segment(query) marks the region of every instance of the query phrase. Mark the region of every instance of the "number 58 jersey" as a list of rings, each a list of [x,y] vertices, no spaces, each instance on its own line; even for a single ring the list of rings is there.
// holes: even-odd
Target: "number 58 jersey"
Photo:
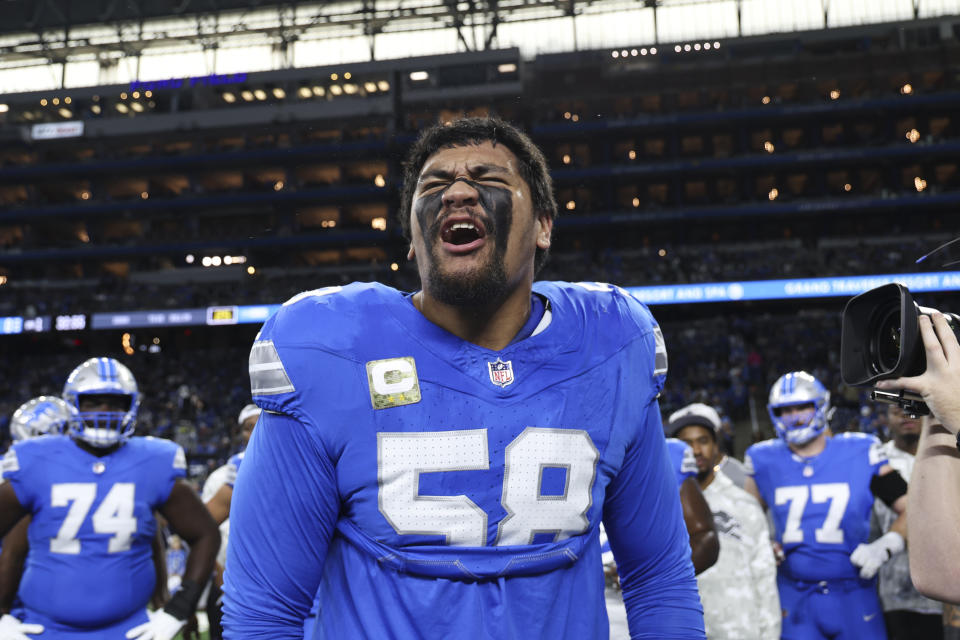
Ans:
[[[533,291],[549,304],[537,331],[497,352],[461,340],[428,321],[402,292],[371,283],[301,294],[267,321],[250,354],[253,401],[266,410],[245,454],[231,505],[232,530],[226,570],[225,629],[238,638],[296,638],[275,612],[307,613],[317,585],[321,594],[316,638],[603,638],[607,633],[598,529],[602,517],[622,571],[625,599],[654,637],[702,637],[702,620],[674,477],[668,457],[656,400],[666,372],[666,355],[659,329],[645,307],[622,289],[597,284],[537,283]],[[665,590],[684,604],[658,617]],[[277,506],[277,499],[291,500],[290,510]],[[671,635],[681,626],[691,635]]]
[[[28,530],[29,550],[18,594],[28,612],[34,611],[64,627],[95,629],[109,626],[145,609],[156,583],[151,544],[157,527],[153,512],[165,503],[177,478],[185,476],[185,457],[182,448],[171,441],[138,437],[131,438],[116,451],[99,458],[78,447],[68,436],[44,436],[15,444],[3,459],[3,478],[10,482],[20,503],[33,516]]]
[[[858,578],[859,569],[850,562],[850,555],[858,545],[868,541],[871,510],[875,499],[870,488],[871,480],[887,462],[878,439],[871,435],[859,433],[843,433],[827,439],[825,449],[815,457],[803,458],[793,453],[783,440],[769,440],[750,446],[745,455],[746,465],[768,507],[772,510],[777,539],[782,545],[786,558],[779,570],[792,579],[808,581]]]

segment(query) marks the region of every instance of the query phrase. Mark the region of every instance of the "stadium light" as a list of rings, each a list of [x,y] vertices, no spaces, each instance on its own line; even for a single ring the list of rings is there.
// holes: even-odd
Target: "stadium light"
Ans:
[[[222,264],[222,258],[219,256],[215,256],[211,257],[210,262],[211,266],[218,267]]]
[[[570,164],[571,162],[571,156],[568,154],[564,154],[562,157],[562,163],[566,165]]]
[[[923,192],[927,187],[927,181],[922,178],[918,176],[914,178],[914,185],[917,192]]]
[[[409,74],[410,80],[415,81],[426,81],[429,77],[429,73],[426,71],[414,71]]]
[[[369,82],[369,81],[364,83],[364,88],[367,93],[375,93],[377,90],[377,85],[373,82]]]
[[[651,47],[650,50],[649,49],[651,55],[656,55],[657,53],[657,48],[655,47]]]
[[[252,266],[248,266],[246,270],[249,275],[254,275],[256,271],[255,267],[251,265]]]
[[[331,85],[329,90],[332,95],[338,96],[342,95],[343,91],[342,87],[337,84],[333,84],[335,85]]]
[[[146,98],[150,98],[154,95],[153,94],[151,90],[146,90],[148,91],[145,91],[144,95]]]
[[[127,98],[127,93],[125,92],[121,92],[120,96],[121,100],[126,100]]]
[[[149,198],[149,194],[147,191],[143,191],[140,195],[141,199],[145,200]]]
[[[325,91],[324,87],[317,85],[316,85],[312,87],[313,96],[314,95],[318,97],[321,97],[325,95]]]
[[[254,98],[253,92],[249,90],[243,90],[240,94],[244,101],[251,102]]]
[[[67,105],[71,104],[72,100],[71,97],[68,96],[64,98],[64,104]]]
[[[233,93],[229,92],[224,92],[222,95],[222,99],[226,102],[231,104],[235,102],[236,102],[236,97]]]
[[[684,52],[690,52],[691,50],[691,45],[689,44],[685,44],[683,47]]]
[[[634,197],[632,200],[632,204],[635,208],[639,207],[640,203],[640,199],[638,197]]]
[[[193,264],[195,260],[195,256],[192,254],[187,254],[185,257],[185,262],[188,264]]]
[[[129,112],[129,109],[126,104],[122,103],[117,103],[115,107],[118,112],[125,114]]]
[[[576,206],[576,202],[573,200],[571,200],[566,203],[565,208],[568,210],[575,210]]]
[[[385,179],[383,175],[381,174],[377,174],[374,179],[374,183],[376,187],[381,187],[381,188],[385,186]]]
[[[100,105],[96,104],[92,105],[91,109],[92,113],[99,115],[101,113],[101,109]]]
[[[667,251],[666,250],[661,248],[661,249],[658,250],[658,254],[660,257],[664,257],[667,255]]]
[[[349,72],[345,72],[343,76],[345,80],[349,80],[353,77],[352,76],[351,72],[347,71]]]
[[[356,84],[351,83],[347,83],[343,85],[344,92],[348,95],[353,95],[357,93],[359,88]]]
[[[386,231],[386,217],[376,217],[371,220],[371,227],[376,230]]]
[[[771,100],[770,96],[764,96],[761,101],[762,104],[766,105],[770,104]]]
[[[286,94],[283,88],[279,87],[275,87],[271,90],[275,98],[281,100],[286,98]]]
[[[52,105],[57,106],[59,105],[60,101],[58,97],[54,97],[52,101]]]
[[[773,201],[777,199],[779,195],[779,192],[777,188],[773,188],[769,191],[768,196],[769,201]]]
[[[775,145],[770,141],[765,141],[763,147],[764,145],[764,150],[769,153],[773,153],[775,150]]]
[[[80,193],[80,198],[83,200],[89,200],[91,196],[90,192],[85,190]]]
[[[846,192],[850,192],[852,189],[852,185],[849,183],[845,183],[843,187],[844,191]]]
[[[73,112],[69,109],[65,107],[61,107],[58,111],[59,115],[67,120],[73,116]]]
[[[394,262],[390,265],[390,270],[395,272],[399,270],[399,266],[398,263]]]
[[[267,99],[267,95],[265,91],[262,89],[256,89],[254,92],[254,96],[255,96],[257,100],[263,101]]]
[[[913,88],[911,84],[907,83],[901,87],[900,93],[904,95],[909,95],[913,93]]]
[[[679,45],[675,45],[674,49],[676,53],[680,53],[682,51],[682,47]]]
[[[139,91],[134,91],[132,94],[132,98],[134,99],[138,99],[140,98],[140,94]]]
[[[274,183],[273,188],[275,191],[279,191],[283,189],[285,185],[284,181],[282,180],[278,180]]]
[[[377,84],[378,89],[382,92],[386,92],[390,90],[390,85],[388,81],[384,80],[381,80],[377,82]]]
[[[512,73],[517,71],[517,65],[514,63],[505,63],[498,65],[498,72],[502,74]]]
[[[299,97],[303,99],[307,99],[312,96],[312,92],[310,88],[305,86],[298,89],[298,93]]]
[[[331,73],[330,78],[331,81],[336,81],[339,79],[339,75],[336,73]]]
[[[0,113],[5,113],[9,111],[9,105],[4,103],[0,103]]]
[[[915,143],[919,140],[920,136],[919,132],[915,127],[907,132],[905,136],[907,140],[911,142],[911,143]]]
[[[572,114],[571,119],[574,122],[578,122],[580,118],[578,114]]]
[[[840,91],[836,89],[834,89],[830,91],[829,96],[832,100],[837,100],[840,96]]]
[[[695,51],[700,51],[701,49],[701,44],[699,43],[695,43],[693,47]]]
[[[44,98],[40,100],[40,105],[45,107],[48,103],[47,99]]]
[[[628,153],[628,158],[631,160],[635,160],[637,156],[637,154],[635,150],[631,149]]]
[[[141,113],[144,111],[144,107],[141,103],[137,102],[135,102],[131,104],[131,108],[136,112]]]
[[[611,54],[612,58],[616,58],[615,59],[619,57],[619,51],[615,51],[617,50],[611,52]]]
[[[212,263],[212,259],[208,256],[204,256],[201,261],[202,266],[206,267],[210,267]]]

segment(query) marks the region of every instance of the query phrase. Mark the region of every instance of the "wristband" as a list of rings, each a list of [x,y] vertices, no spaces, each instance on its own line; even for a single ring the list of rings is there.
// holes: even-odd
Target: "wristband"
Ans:
[[[186,579],[182,581],[180,589],[174,594],[166,605],[163,610],[168,614],[180,620],[187,620],[193,614],[202,591],[202,587],[192,580]]]

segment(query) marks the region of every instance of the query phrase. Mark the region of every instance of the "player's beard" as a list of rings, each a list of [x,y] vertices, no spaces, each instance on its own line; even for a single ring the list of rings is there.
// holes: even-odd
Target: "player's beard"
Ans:
[[[436,255],[432,256],[428,278],[425,286],[430,296],[447,305],[461,307],[488,307],[498,302],[507,294],[507,280],[502,253],[498,245],[484,262],[468,273],[452,274],[444,271],[439,262]]]

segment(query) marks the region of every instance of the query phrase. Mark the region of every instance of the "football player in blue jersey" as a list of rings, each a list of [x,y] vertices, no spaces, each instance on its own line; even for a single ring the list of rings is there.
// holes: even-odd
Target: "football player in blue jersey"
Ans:
[[[878,599],[875,575],[884,562],[904,547],[906,495],[907,484],[884,457],[879,440],[871,435],[850,432],[831,437],[828,424],[831,412],[829,391],[814,377],[803,370],[785,374],[771,387],[768,410],[779,438],[752,445],[744,456],[749,476],[745,488],[772,511],[777,540],[785,556],[778,569],[778,587],[783,614],[782,637],[787,640],[848,640],[886,637],[882,610]],[[888,533],[868,544],[871,508],[876,497],[900,514]]]
[[[608,637],[598,527],[603,519],[619,568],[633,638],[704,638],[702,616],[677,488],[666,447],[657,400],[666,372],[666,353],[659,328],[644,305],[620,288],[594,283],[532,282],[549,249],[557,209],[545,160],[529,138],[504,121],[478,117],[431,127],[414,143],[406,163],[400,216],[423,287],[411,295],[377,284],[355,284],[300,293],[264,324],[249,355],[253,400],[264,410],[239,472],[231,506],[231,536],[225,573],[224,626],[227,638],[278,640],[303,637],[303,622],[319,589],[319,610],[312,638],[580,639]]]
[[[13,413],[10,424],[11,437],[14,443],[43,435],[56,435],[62,433],[68,423],[76,414],[76,409],[59,397],[43,395],[32,399],[23,404]],[[0,551],[0,613],[7,614],[15,607],[15,598],[19,585],[28,548],[27,530],[30,522],[30,517],[26,515],[3,539],[2,551]],[[16,624],[8,620],[6,624]],[[4,624],[0,619],[0,627]]]
[[[200,589],[210,572],[219,542],[217,527],[196,494],[185,481],[186,462],[183,450],[172,441],[132,437],[140,394],[131,371],[112,358],[90,358],[75,369],[65,384],[63,398],[77,411],[69,423],[69,434],[28,440],[15,444],[3,458],[3,483],[0,487],[0,534],[8,532],[22,517],[29,515],[29,552],[18,594],[23,606],[0,619],[0,634],[28,633],[56,640],[170,640],[192,614]],[[154,592],[155,578],[152,549],[156,525],[154,510],[159,511],[191,548],[182,588],[162,609],[148,615],[147,604]]]

